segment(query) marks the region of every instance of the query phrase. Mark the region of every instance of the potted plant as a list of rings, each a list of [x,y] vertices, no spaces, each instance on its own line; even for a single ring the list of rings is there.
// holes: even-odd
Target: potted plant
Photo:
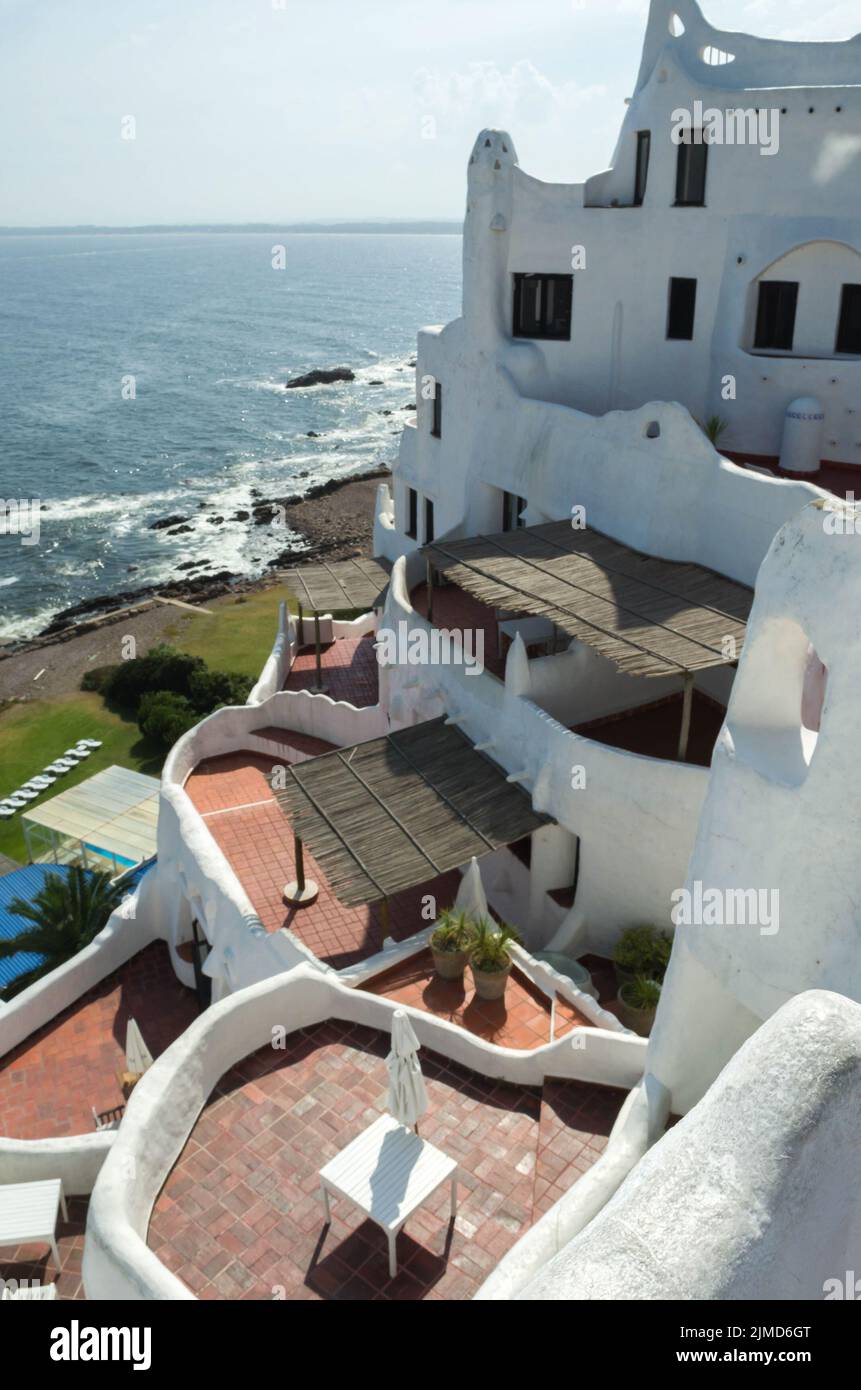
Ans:
[[[656,927],[649,925],[628,927],[622,934],[613,952],[613,958],[617,982],[621,986],[639,976],[644,976],[662,983],[669,960],[672,942],[668,933],[659,931]]]
[[[645,975],[637,975],[631,980],[623,984],[619,991],[617,1002],[620,1021],[640,1036],[648,1036],[654,1021],[661,992],[661,984]]]
[[[475,925],[466,912],[445,909],[440,915],[436,926],[430,937],[430,945],[436,973],[443,979],[458,979],[462,977],[467,963],[469,949],[475,937]]]
[[[473,978],[476,996],[484,1000],[495,1001],[503,998],[513,963],[507,946],[512,942],[520,943],[520,938],[514,928],[502,922],[498,927],[485,917],[476,925],[474,939],[469,951],[469,963]]]

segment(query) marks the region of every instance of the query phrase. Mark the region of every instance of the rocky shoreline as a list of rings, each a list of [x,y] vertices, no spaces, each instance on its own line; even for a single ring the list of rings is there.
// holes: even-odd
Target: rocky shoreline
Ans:
[[[142,586],[90,598],[61,611],[37,636],[0,646],[0,661],[13,659],[16,655],[67,640],[160,598],[200,605],[226,594],[242,594],[270,586],[277,581],[277,571],[298,562],[311,562],[319,558],[336,559],[371,553],[375,494],[379,481],[391,477],[388,467],[377,467],[363,474],[329,481],[309,489],[308,493],[268,499],[252,489],[253,502],[244,520],[254,525],[269,525],[276,517],[283,517],[286,527],[300,536],[306,544],[305,550],[289,546],[268,562],[262,575],[251,577],[224,570],[211,574],[179,577],[166,583]],[[186,518],[169,517],[153,523],[153,529],[184,528]]]

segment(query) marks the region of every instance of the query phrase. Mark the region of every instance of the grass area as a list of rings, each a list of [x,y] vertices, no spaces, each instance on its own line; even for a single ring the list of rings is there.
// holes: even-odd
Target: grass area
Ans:
[[[135,723],[126,721],[106,708],[98,694],[81,693],[53,701],[35,701],[8,706],[0,712],[0,796],[8,795],[83,737],[99,738],[103,746],[31,804],[35,806],[43,804],[56,792],[64,790],[114,763],[157,777],[164,757],[144,739]],[[0,851],[23,863],[27,860],[19,812],[13,819],[0,821]]]
[[[8,795],[83,737],[98,738],[103,746],[31,804],[42,804],[55,794],[114,764],[156,776],[160,773],[164,755],[143,738],[136,723],[107,708],[98,694],[82,692],[54,700],[11,704],[0,710],[0,797]],[[163,640],[189,654],[202,657],[211,668],[239,673],[257,679],[271,650],[277,631],[279,601],[289,596],[281,585],[220,603],[210,613],[185,617],[178,609],[176,623],[166,630]],[[0,822],[0,852],[25,863],[26,854],[19,813],[12,819]]]
[[[202,657],[211,668],[246,675],[257,679],[272,648],[277,632],[279,602],[287,597],[287,592],[280,584],[268,590],[253,592],[219,604],[212,612],[183,619],[165,633],[165,641],[189,654]]]

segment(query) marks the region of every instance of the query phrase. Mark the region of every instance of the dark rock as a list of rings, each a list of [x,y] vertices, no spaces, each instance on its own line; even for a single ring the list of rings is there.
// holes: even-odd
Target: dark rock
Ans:
[[[174,515],[156,521],[150,524],[148,529],[157,530],[165,529],[188,521],[190,517],[183,515]]]
[[[247,510],[239,510],[234,515],[232,519],[238,521],[244,521],[250,519],[251,515],[251,512]]]
[[[417,408],[415,403],[409,403],[401,407],[401,409],[411,411],[416,411]]]
[[[370,380],[368,384],[372,386],[384,386],[384,381],[377,379],[373,379],[375,380]]]
[[[318,438],[322,436],[316,431],[311,430],[306,433],[306,438]]]
[[[219,515],[215,516],[207,517],[208,524],[216,525],[220,525],[224,523],[224,517]]]
[[[290,380],[286,383],[286,389],[309,387],[321,384],[329,384],[337,382],[350,382],[355,380],[355,373],[350,369],[343,366],[330,369],[315,369],[305,374]]]
[[[172,536],[187,533],[191,533],[194,531],[194,527],[188,524],[184,524],[168,530],[167,534]]]
[[[389,416],[393,413],[391,409],[383,409],[380,413],[384,416]]]

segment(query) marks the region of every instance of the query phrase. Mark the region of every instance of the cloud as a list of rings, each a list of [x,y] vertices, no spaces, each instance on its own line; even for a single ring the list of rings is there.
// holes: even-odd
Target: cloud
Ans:
[[[505,73],[492,61],[474,61],[461,71],[418,70],[413,81],[417,104],[422,113],[432,114],[451,125],[535,126],[550,123],[605,93],[605,87],[600,85],[581,87],[573,82],[555,85],[528,60],[524,59],[517,62]]]

